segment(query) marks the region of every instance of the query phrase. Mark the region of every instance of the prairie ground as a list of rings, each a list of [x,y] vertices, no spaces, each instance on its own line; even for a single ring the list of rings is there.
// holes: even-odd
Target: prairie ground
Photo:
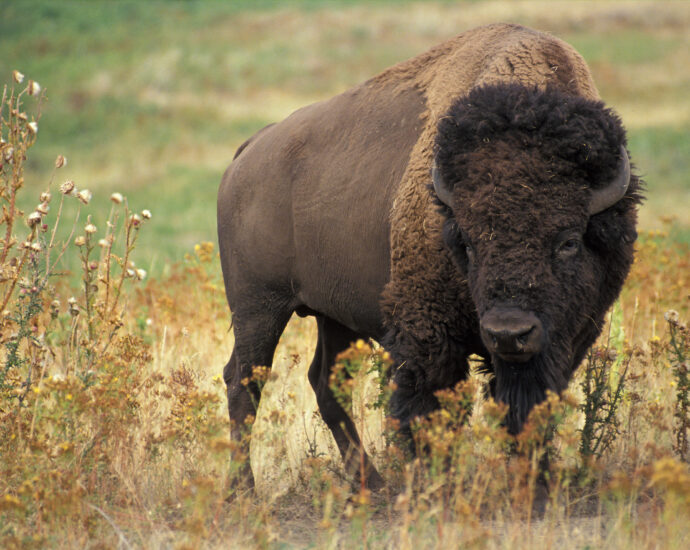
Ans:
[[[2,6],[0,21],[0,84],[21,91],[32,78],[43,88],[37,134],[16,118],[28,141],[22,174],[3,165],[5,228],[20,243],[39,244],[38,248],[3,245],[1,290],[4,296],[0,387],[0,547],[259,547],[478,547],[482,548],[583,547],[681,548],[690,533],[688,357],[690,206],[690,4],[683,2],[471,2],[243,1],[233,2],[74,2],[22,1]],[[510,442],[499,423],[500,407],[483,399],[479,374],[447,399],[445,411],[428,429],[429,458],[408,464],[386,443],[384,414],[370,405],[377,397],[375,373],[364,373],[381,351],[363,342],[348,360],[360,369],[350,401],[366,445],[391,487],[376,495],[352,488],[344,476],[333,440],[320,419],[305,373],[316,343],[313,321],[294,318],[283,336],[257,413],[251,457],[242,457],[229,442],[221,371],[232,350],[232,334],[215,247],[215,197],[219,180],[237,148],[253,132],[304,105],[331,96],[468,28],[496,21],[511,21],[548,31],[573,44],[589,63],[603,99],[621,115],[629,134],[631,156],[647,185],[636,263],[598,349],[581,366],[567,396],[539,413],[556,425],[554,438],[545,440],[537,422],[520,443]],[[251,459],[257,480],[257,491],[227,502],[238,463]],[[43,233],[23,222],[50,183],[52,198]],[[540,496],[532,463],[546,451],[551,457],[550,492]],[[61,193],[58,188],[66,179],[94,193],[88,204]],[[38,114],[38,99],[22,97],[29,121]],[[11,195],[26,215],[9,210]],[[13,85],[13,69],[27,76]],[[55,169],[58,154],[69,161]]]

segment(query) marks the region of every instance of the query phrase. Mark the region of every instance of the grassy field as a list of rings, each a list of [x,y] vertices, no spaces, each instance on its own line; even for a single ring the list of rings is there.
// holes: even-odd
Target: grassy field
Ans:
[[[29,144],[17,204],[30,213],[51,181],[52,200],[45,231],[28,228],[18,213],[4,217],[19,244],[0,257],[2,312],[0,383],[0,547],[434,548],[438,547],[521,548],[545,547],[680,548],[690,534],[688,332],[683,325],[690,317],[690,102],[690,3],[681,2],[394,2],[390,1],[64,2],[26,0],[0,4],[0,85],[12,87],[13,69],[36,81],[45,92],[37,134],[17,120]],[[306,367],[316,344],[310,319],[291,321],[280,345],[257,418],[252,456],[258,491],[225,503],[240,457],[229,443],[221,369],[231,352],[232,338],[214,243],[216,187],[237,146],[265,124],[282,119],[298,107],[328,97],[473,26],[510,20],[551,32],[573,44],[589,63],[604,100],[620,113],[628,129],[632,158],[646,182],[648,199],[641,211],[638,257],[602,345],[582,366],[567,398],[540,412],[558,426],[554,440],[545,444],[537,423],[516,445],[520,451],[506,459],[509,442],[497,420],[501,411],[482,397],[480,376],[448,398],[446,410],[426,432],[432,453],[420,463],[404,464],[384,439],[384,416],[362,403],[372,399],[374,379],[362,375],[350,399],[366,444],[392,489],[373,495],[350,488],[306,382]],[[78,210],[74,236],[85,238],[81,247],[70,243],[56,267],[44,264],[52,230],[60,219],[55,242],[68,237]],[[543,451],[553,457],[549,496],[537,495],[532,464]],[[67,196],[61,209],[59,185],[69,179],[94,193],[89,205]],[[594,450],[583,436],[591,421],[609,446]],[[603,412],[612,402],[616,413],[603,423],[583,406],[590,403]],[[595,391],[586,389],[587,374],[613,372]],[[14,175],[4,170],[2,201],[7,209]],[[459,423],[467,400],[476,403],[468,424]],[[30,121],[38,107],[37,98],[23,96]],[[626,384],[616,401],[615,386],[627,367]],[[109,201],[113,192],[125,194],[128,207]],[[367,344],[351,360],[367,365]],[[145,269],[149,276],[138,282],[136,269]],[[55,170],[59,153],[69,161]],[[57,276],[65,266],[73,276]]]
[[[686,96],[690,82],[689,9],[686,3],[554,3],[559,7],[545,10],[541,2],[402,3],[393,10],[387,2],[227,2],[18,2],[4,4],[0,27],[0,54],[5,79],[16,68],[39,81],[48,93],[39,141],[28,171],[28,184],[37,191],[45,186],[52,159],[60,152],[69,158],[69,174],[77,184],[94,190],[96,204],[105,205],[112,190],[124,192],[134,204],[154,210],[152,229],[136,256],[156,273],[170,260],[177,260],[198,241],[215,239],[213,210],[217,185],[237,146],[263,125],[283,118],[298,107],[336,94],[384,69],[472,26],[499,20],[515,21],[553,32],[578,48],[591,66],[603,98],[621,114],[629,129],[632,154],[649,184],[649,200],[641,216],[644,228],[658,228],[660,214],[680,217],[679,238],[690,240],[684,208],[689,203],[690,111]]]

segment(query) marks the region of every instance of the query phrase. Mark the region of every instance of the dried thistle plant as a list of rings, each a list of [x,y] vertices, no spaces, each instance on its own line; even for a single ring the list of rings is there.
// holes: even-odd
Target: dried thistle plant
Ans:
[[[674,410],[674,451],[681,460],[690,463],[690,334],[686,325],[682,323],[678,314],[675,310],[670,310],[664,315],[669,327],[669,348],[668,352],[669,360],[673,372],[676,395]]]
[[[580,453],[585,462],[599,458],[609,449],[620,432],[620,422],[617,414],[623,399],[628,369],[632,356],[622,350],[623,337],[613,338],[609,335],[607,346],[591,349],[583,366],[584,376],[581,386],[584,396],[584,402],[579,406],[584,415],[584,423],[581,430]],[[615,320],[612,313],[612,325],[621,326],[620,319]],[[619,309],[618,315],[623,316]]]

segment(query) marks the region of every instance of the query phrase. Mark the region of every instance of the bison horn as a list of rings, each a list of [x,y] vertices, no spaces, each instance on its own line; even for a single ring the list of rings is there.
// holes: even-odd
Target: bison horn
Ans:
[[[608,208],[620,200],[625,194],[628,188],[630,182],[631,174],[629,158],[624,147],[621,145],[621,155],[616,176],[610,183],[601,189],[593,190],[589,207],[589,216],[594,215]]]
[[[447,206],[451,206],[451,190],[443,179],[438,168],[435,159],[432,166],[432,174],[433,186],[439,200]]]

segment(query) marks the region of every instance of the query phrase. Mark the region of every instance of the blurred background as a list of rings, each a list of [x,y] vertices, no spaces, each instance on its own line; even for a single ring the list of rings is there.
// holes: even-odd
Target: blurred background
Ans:
[[[29,160],[26,184],[36,197],[46,188],[58,153],[69,159],[52,191],[67,177],[94,192],[92,211],[108,215],[110,193],[123,192],[133,210],[150,209],[154,215],[135,252],[136,264],[160,275],[201,241],[215,241],[216,192],[221,177],[238,146],[262,126],[281,119],[303,105],[332,96],[392,65],[474,26],[500,21],[515,22],[553,33],[573,45],[589,64],[604,101],[619,113],[627,127],[632,158],[648,185],[648,200],[641,213],[641,229],[665,229],[676,241],[690,241],[690,2],[634,2],[484,1],[436,2],[325,0],[199,2],[191,1],[26,1],[0,2],[0,86],[10,83],[14,69],[39,82],[47,94],[36,144]]]

